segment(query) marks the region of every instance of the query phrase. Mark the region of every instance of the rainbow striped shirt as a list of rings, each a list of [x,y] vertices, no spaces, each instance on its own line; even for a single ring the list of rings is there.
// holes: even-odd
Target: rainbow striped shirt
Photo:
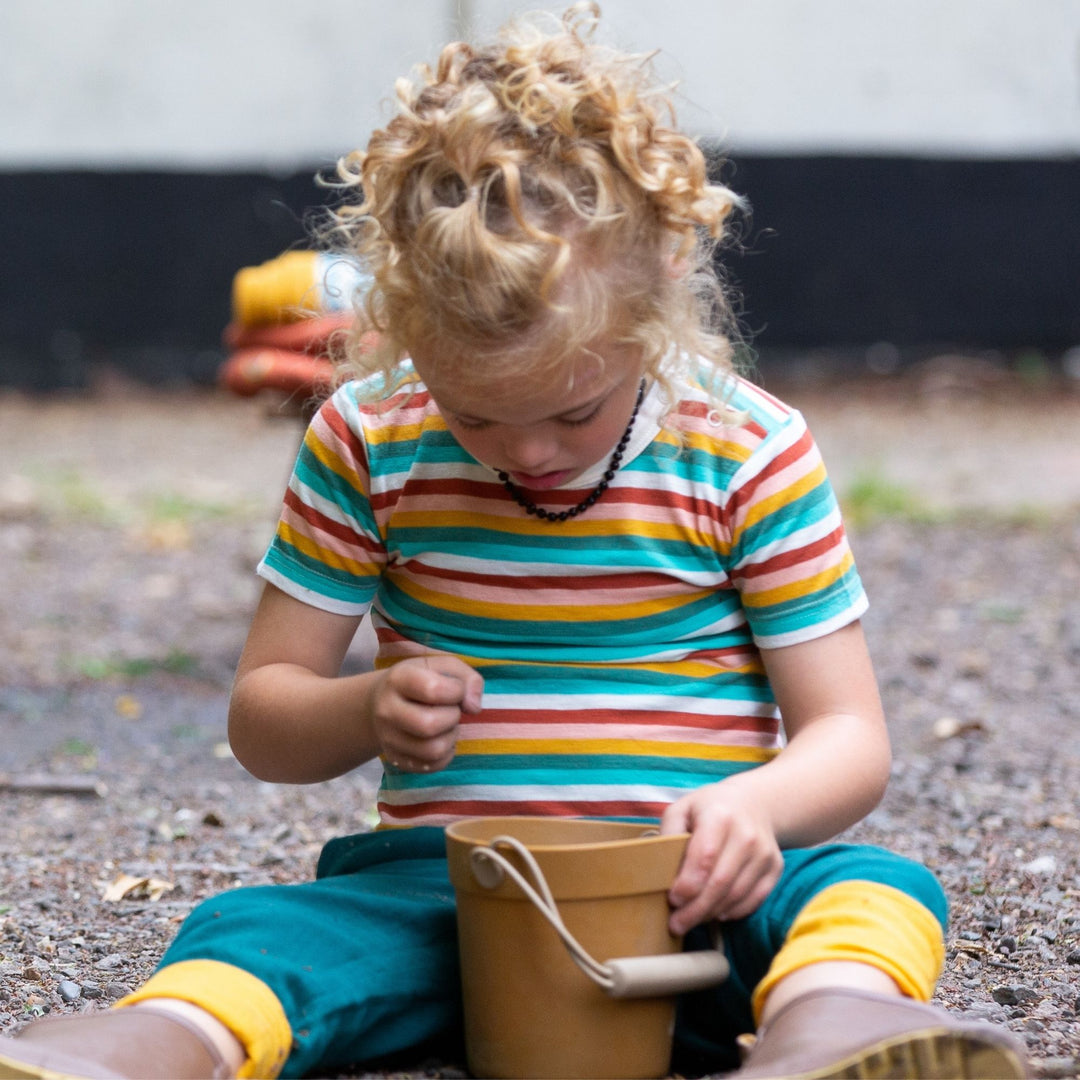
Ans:
[[[603,498],[586,514],[556,525],[525,515],[494,474],[457,444],[421,382],[391,399],[392,408],[367,403],[358,384],[345,384],[324,404],[309,428],[292,477],[275,538],[259,567],[259,574],[292,596],[330,612],[371,615],[379,641],[377,667],[433,652],[453,653],[484,676],[483,712],[462,718],[453,764],[436,774],[404,774],[385,762],[378,809],[386,825],[441,824],[469,815],[548,814],[654,819],[682,793],[767,761],[782,747],[780,720],[758,651],[820,637],[860,617],[867,603],[820,456],[800,414],[749,383],[734,379],[729,403],[748,417],[740,426],[715,413],[704,391],[687,386],[672,410],[657,385],[646,396],[623,464]],[[604,461],[564,489],[544,492],[545,507],[572,506],[599,481]]]

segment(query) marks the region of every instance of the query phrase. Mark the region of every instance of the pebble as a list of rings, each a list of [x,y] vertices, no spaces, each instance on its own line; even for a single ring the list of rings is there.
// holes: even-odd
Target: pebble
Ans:
[[[1080,965],[1080,950],[1074,950],[1067,955],[1066,959],[1069,964]]]
[[[1051,855],[1044,855],[1036,858],[1022,865],[1021,869],[1028,873],[1035,875],[1049,875],[1055,873],[1058,867],[1057,859]]]
[[[79,999],[82,995],[82,987],[77,983],[66,979],[60,981],[57,986],[58,993],[64,1001],[70,1003]]]
[[[1019,1005],[1036,999],[1040,996],[1029,988],[1021,985],[1015,986],[1006,985],[993,988],[991,992],[992,999],[1002,1005]]]

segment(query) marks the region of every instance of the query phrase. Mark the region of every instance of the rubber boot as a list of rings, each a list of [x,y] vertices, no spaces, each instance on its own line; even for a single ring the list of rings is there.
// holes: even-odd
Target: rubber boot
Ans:
[[[1021,1080],[1030,1076],[1022,1046],[1010,1034],[986,1022],[961,1022],[943,1010],[904,998],[858,991],[829,989],[808,992],[783,1007],[757,1035],[741,1069],[730,1075],[738,1080],[830,1080],[834,1078],[887,1078],[917,1080]]]
[[[224,1080],[233,1074],[217,1050],[193,1024],[173,1013],[142,1006],[46,1019],[28,1025],[13,1037],[0,1037],[0,1080],[171,1080]]]

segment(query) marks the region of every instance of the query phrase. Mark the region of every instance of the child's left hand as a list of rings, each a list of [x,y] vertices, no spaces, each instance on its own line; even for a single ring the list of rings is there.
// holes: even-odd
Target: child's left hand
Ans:
[[[747,916],[759,906],[779,879],[784,865],[780,847],[768,815],[751,785],[744,785],[738,776],[697,789],[669,806],[661,819],[662,834],[689,832],[691,836],[678,874],[667,896],[673,909],[670,921],[671,932],[677,936],[708,920],[732,920]]]

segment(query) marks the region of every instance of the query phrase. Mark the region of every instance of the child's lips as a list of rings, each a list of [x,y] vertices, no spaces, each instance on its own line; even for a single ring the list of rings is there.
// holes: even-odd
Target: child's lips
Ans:
[[[509,474],[514,483],[531,490],[546,490],[558,486],[572,475],[573,469],[564,469],[540,474],[532,474],[517,472],[510,472]]]

